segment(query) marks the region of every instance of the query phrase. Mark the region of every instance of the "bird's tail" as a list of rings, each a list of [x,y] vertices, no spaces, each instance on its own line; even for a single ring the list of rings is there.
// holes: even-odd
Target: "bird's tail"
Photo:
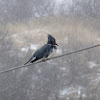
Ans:
[[[27,61],[24,65],[25,65],[31,61]]]
[[[36,58],[32,56],[24,65],[25,65],[30,62],[34,59]]]

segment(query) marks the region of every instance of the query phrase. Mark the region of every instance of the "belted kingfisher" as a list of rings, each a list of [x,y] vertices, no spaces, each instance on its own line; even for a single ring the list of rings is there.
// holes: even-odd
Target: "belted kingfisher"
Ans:
[[[48,39],[47,44],[46,44],[36,51],[33,55],[28,61],[28,62],[25,63],[24,65],[28,63],[30,62],[31,63],[32,63],[42,58],[46,59],[53,51],[53,49],[57,49],[57,45],[58,46],[54,37],[53,36],[48,34]]]

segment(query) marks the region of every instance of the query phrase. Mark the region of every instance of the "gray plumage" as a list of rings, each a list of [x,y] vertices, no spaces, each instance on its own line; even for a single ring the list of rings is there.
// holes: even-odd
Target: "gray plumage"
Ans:
[[[47,58],[53,51],[53,49],[57,49],[56,44],[57,46],[55,38],[50,35],[48,35],[48,40],[47,44],[46,44],[36,51],[33,55],[29,60],[29,61],[24,64],[24,65],[30,62],[31,63],[35,62],[35,61],[40,59],[43,58]]]

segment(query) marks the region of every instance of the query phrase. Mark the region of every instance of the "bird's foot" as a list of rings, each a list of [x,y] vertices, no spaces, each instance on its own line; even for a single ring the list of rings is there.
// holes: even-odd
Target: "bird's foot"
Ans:
[[[41,60],[44,61],[44,62],[48,60],[49,60],[49,58],[45,58]]]
[[[47,58],[47,60],[50,60],[50,58]]]

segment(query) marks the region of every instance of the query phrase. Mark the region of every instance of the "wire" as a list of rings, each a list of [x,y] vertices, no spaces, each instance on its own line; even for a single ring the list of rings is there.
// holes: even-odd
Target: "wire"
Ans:
[[[76,51],[68,53],[58,56],[53,57],[46,59],[47,60],[45,61],[54,59],[58,58],[69,55],[80,52],[90,49],[95,48],[100,46],[100,44],[99,44],[97,45],[96,45],[82,49],[80,49]],[[17,67],[6,70],[0,72],[0,74],[4,73],[18,69],[29,66],[34,64],[38,64],[39,63],[44,62],[43,59],[42,61],[38,61],[30,64],[24,65]]]

